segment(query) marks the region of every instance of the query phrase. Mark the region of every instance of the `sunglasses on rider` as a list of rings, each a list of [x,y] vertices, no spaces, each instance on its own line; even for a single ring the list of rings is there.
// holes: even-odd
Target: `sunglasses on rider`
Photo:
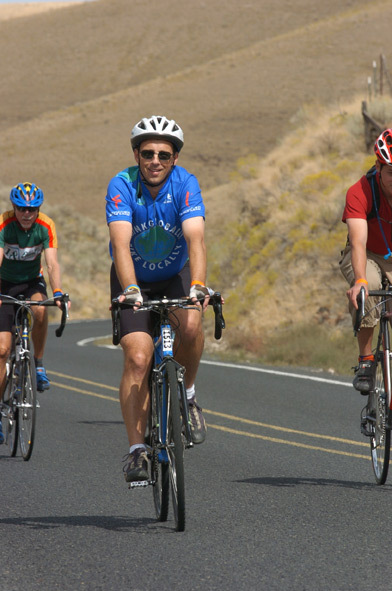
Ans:
[[[22,212],[29,212],[33,213],[38,211],[39,207],[27,207],[15,206],[17,210],[17,211]]]
[[[155,154],[157,154],[160,161],[169,161],[170,159],[173,155],[174,154],[169,152],[163,151],[155,152],[152,150],[142,150],[140,153],[143,159],[147,160],[151,160],[153,159]]]

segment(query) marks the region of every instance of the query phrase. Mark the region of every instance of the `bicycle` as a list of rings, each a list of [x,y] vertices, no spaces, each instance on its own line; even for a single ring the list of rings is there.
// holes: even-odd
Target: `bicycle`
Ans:
[[[390,330],[389,323],[392,315],[387,308],[387,302],[392,300],[392,287],[384,277],[382,284],[382,290],[369,290],[369,297],[378,297],[382,299],[372,308],[380,307],[379,329],[376,346],[374,352],[374,360],[373,389],[369,392],[367,405],[361,410],[361,433],[370,439],[371,459],[376,482],[379,486],[385,484],[388,473],[390,454],[392,419],[391,351]],[[358,307],[354,329],[355,336],[360,329],[361,322],[365,316],[365,289],[362,287],[357,299]]]
[[[30,347],[30,339],[29,335],[32,329],[34,320],[32,306],[56,306],[56,302],[60,300],[62,304],[62,314],[60,324],[55,333],[58,338],[62,335],[68,315],[68,305],[69,297],[66,293],[62,297],[48,299],[43,301],[27,300],[21,295],[16,298],[0,294],[2,305],[12,305],[15,309],[15,318],[13,330],[13,340],[11,353],[6,365],[7,369],[6,380],[2,397],[0,401],[0,414],[2,421],[5,443],[9,448],[10,456],[15,457],[19,441],[20,449],[23,460],[28,461],[31,456],[34,444],[37,402],[36,375],[34,360]]]
[[[178,323],[175,314],[176,309],[200,309],[190,298],[170,299],[164,298],[144,301],[137,312],[152,311],[158,315],[153,335],[154,357],[150,377],[150,408],[146,436],[147,452],[149,460],[151,477],[148,481],[133,482],[129,484],[129,488],[152,486],[155,510],[158,521],[165,522],[168,516],[170,489],[171,493],[176,531],[185,531],[185,488],[183,451],[193,447],[189,414],[184,378],[185,368],[174,359],[174,338]],[[216,292],[210,297],[209,304],[213,306],[215,317],[215,339],[220,340],[225,323],[222,313],[222,299],[220,293]],[[117,345],[120,341],[119,318],[120,310],[133,304],[120,303],[115,298],[112,302],[113,336],[113,344]]]

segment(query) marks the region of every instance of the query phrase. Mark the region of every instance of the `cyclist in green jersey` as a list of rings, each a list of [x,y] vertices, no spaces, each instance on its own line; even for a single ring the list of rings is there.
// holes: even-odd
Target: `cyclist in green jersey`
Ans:
[[[0,216],[0,293],[16,297],[22,293],[26,298],[41,301],[48,298],[46,283],[42,273],[41,256],[43,251],[49,278],[54,297],[62,297],[60,265],[57,256],[57,236],[54,221],[39,210],[44,198],[42,190],[34,184],[25,182],[17,185],[11,190],[10,197],[13,208]],[[35,307],[32,334],[38,391],[49,390],[50,384],[43,363],[43,358],[47,334],[48,322],[47,309],[43,307]],[[6,364],[12,344],[12,328],[14,320],[14,313],[11,306],[2,306],[0,301],[0,395],[4,389],[6,374]],[[0,444],[4,441],[0,423]],[[62,306],[59,300],[58,307]]]

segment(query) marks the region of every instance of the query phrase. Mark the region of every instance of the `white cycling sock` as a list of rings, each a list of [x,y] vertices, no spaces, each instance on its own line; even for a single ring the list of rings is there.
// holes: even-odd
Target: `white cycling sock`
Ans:
[[[129,453],[131,453],[137,449],[138,448],[146,449],[146,448],[145,444],[141,444],[141,443],[139,444],[135,444],[130,447]]]
[[[192,399],[195,395],[195,385],[192,385],[190,388],[186,389],[187,398],[188,400]]]

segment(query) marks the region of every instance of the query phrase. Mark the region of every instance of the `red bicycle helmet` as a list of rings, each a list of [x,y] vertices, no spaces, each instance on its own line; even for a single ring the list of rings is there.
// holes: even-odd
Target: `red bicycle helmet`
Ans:
[[[392,167],[392,129],[389,128],[382,132],[376,141],[374,147],[374,151],[378,159],[381,164],[386,164]]]

